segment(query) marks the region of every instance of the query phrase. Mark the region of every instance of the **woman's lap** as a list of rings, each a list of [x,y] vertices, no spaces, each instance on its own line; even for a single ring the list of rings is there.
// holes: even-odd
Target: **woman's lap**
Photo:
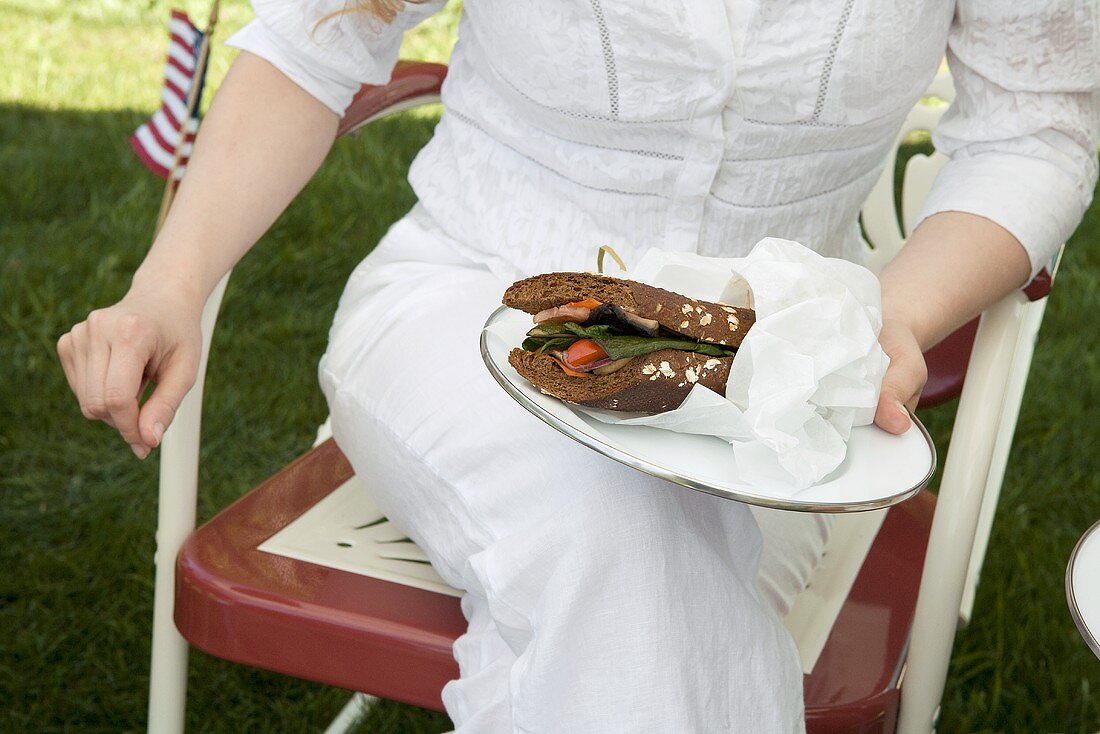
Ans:
[[[402,222],[354,274],[343,297],[321,368],[321,381],[332,409],[334,434],[384,512],[422,546],[446,581],[470,592],[464,604],[469,618],[491,616],[495,635],[472,632],[455,650],[464,674],[445,696],[453,716],[477,690],[501,685],[499,671],[510,671],[510,716],[518,730],[524,717],[544,727],[547,711],[569,710],[576,721],[598,721],[600,704],[563,678],[579,674],[612,683],[615,675],[633,676],[636,687],[681,685],[682,711],[728,712],[736,720],[790,714],[800,688],[792,644],[754,584],[761,537],[746,506],[681,489],[629,469],[575,443],[531,416],[499,389],[483,365],[478,349],[479,329],[508,284],[475,263],[465,262],[412,223]],[[747,675],[758,684],[777,685],[787,692],[747,696],[728,675]],[[615,673],[606,659],[582,664],[599,667],[585,672],[549,660],[574,660],[612,649]],[[657,660],[665,667],[657,678],[639,671]],[[669,726],[689,724],[684,718],[668,721]]]
[[[438,545],[440,536],[459,546],[461,538],[474,540],[462,547],[471,550],[521,530],[585,498],[621,496],[644,491],[713,504],[713,512],[738,518],[737,523],[752,526],[745,506],[695,496],[602,457],[546,426],[502,392],[483,365],[478,347],[481,326],[507,285],[476,265],[442,261],[447,252],[441,250],[434,261],[408,261],[384,254],[357,271],[345,294],[322,366],[322,382],[331,404],[337,441],[370,450],[373,491],[414,536],[419,536],[427,546]],[[441,512],[449,517],[445,528],[433,518]]]

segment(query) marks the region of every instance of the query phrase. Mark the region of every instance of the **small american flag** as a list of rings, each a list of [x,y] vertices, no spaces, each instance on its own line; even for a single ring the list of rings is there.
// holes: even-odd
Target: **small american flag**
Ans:
[[[161,105],[148,122],[140,126],[130,138],[130,144],[147,167],[161,178],[167,179],[172,168],[185,119],[187,131],[174,177],[177,181],[182,178],[199,122],[199,111],[205,74],[205,62],[200,58],[204,34],[192,22],[186,13],[173,9],[169,24],[170,36]],[[188,96],[195,81],[197,69],[199,76],[195,102],[192,108],[192,115],[188,116]]]

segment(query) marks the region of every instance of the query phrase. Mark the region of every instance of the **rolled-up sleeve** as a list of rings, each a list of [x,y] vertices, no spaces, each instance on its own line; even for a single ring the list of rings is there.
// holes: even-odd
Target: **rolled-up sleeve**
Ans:
[[[383,84],[388,81],[395,65],[404,32],[415,26],[444,5],[445,0],[431,0],[421,3],[408,3],[391,23],[383,23],[365,12],[346,12],[350,6],[343,0],[251,0],[256,19],[226,40],[226,44],[254,54],[268,61],[306,91],[339,115],[343,115],[354,95],[363,84]]]
[[[1100,136],[1100,11],[1094,0],[1057,0],[1041,3],[1012,3],[1001,0],[959,0],[949,39],[948,60],[956,87],[956,98],[932,136],[936,148],[951,158],[938,176],[918,219],[943,211],[963,211],[991,219],[1015,236],[1027,251],[1034,276],[1050,259],[1077,226],[1090,203],[1097,180],[1097,141]]]

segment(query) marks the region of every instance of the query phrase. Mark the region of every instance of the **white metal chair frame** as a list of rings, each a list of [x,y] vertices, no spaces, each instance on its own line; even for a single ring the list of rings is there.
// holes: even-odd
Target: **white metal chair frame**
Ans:
[[[1031,357],[1047,299],[1031,302],[1019,291],[1008,296],[982,314],[945,463],[923,573],[902,690],[899,734],[927,734],[934,730],[957,626],[969,620],[1031,361]],[[206,302],[202,317],[203,344],[197,379],[165,435],[161,449],[149,718],[149,731],[177,734],[184,730],[188,645],[173,624],[175,559],[185,539],[195,527],[202,394],[212,333],[230,274],[225,275]],[[875,249],[868,251],[868,265],[877,272],[900,249],[946,157],[940,154],[914,156],[905,167],[901,211],[904,234],[899,227],[894,196],[894,172],[898,147],[912,131],[933,129],[955,94],[949,74],[942,71],[927,92],[932,98],[912,109],[887,159],[886,166],[862,210],[863,225]],[[328,731],[341,731],[355,722],[358,705],[370,698],[356,695]]]

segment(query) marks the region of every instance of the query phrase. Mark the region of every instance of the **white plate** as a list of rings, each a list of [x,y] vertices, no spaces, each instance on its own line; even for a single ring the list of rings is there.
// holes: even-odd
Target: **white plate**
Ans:
[[[1079,540],[1071,555],[1067,568],[1065,583],[1067,598],[1072,616],[1080,633],[1094,654],[1100,657],[1100,579],[1100,521],[1091,527]]]
[[[914,418],[912,429],[898,437],[870,425],[853,429],[845,462],[822,482],[793,494],[750,484],[740,479],[732,450],[724,440],[713,437],[676,433],[645,426],[624,426],[602,423],[575,410],[568,404],[540,392],[513,369],[507,359],[509,352],[520,344],[531,326],[530,315],[501,306],[490,317],[481,335],[481,352],[488,369],[503,389],[525,408],[551,426],[592,449],[633,468],[695,490],[751,504],[782,509],[817,512],[848,512],[869,510],[893,505],[912,497],[928,484],[936,468],[936,450],[924,426]]]

